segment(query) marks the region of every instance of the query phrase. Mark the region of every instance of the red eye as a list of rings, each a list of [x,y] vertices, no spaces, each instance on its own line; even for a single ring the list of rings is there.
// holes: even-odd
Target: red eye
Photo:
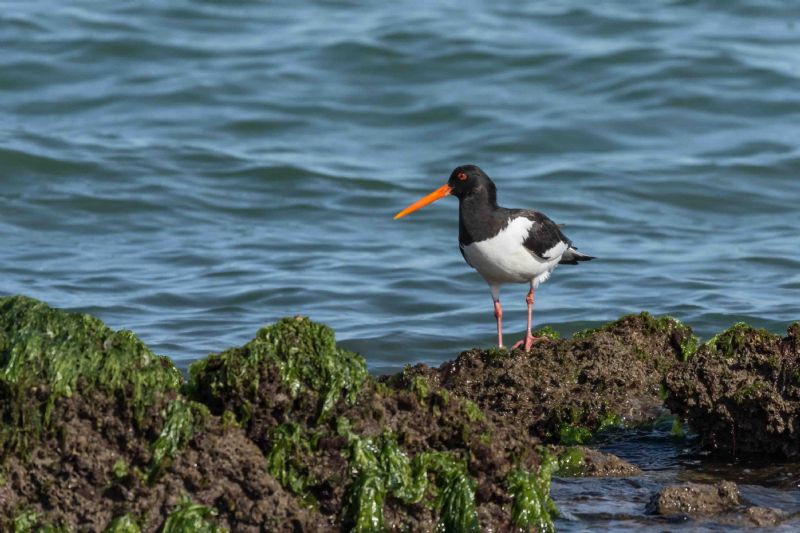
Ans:
[[[464,181],[468,178],[464,172],[460,172],[457,176],[459,180]]]

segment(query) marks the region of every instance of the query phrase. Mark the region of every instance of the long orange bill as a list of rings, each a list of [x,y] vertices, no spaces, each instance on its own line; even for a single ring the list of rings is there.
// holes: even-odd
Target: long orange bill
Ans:
[[[447,184],[443,185],[443,186],[413,203],[395,215],[394,218],[396,220],[431,203],[451,194],[452,188]]]

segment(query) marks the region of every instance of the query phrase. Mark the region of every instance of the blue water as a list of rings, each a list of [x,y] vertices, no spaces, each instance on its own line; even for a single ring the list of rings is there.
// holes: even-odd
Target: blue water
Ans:
[[[644,309],[684,320],[705,337],[741,319],[780,333],[800,312],[800,4],[780,1],[721,1],[575,2],[502,2],[278,3],[172,2],[168,3],[3,2],[0,22],[0,293],[26,293],[58,306],[96,314],[115,328],[131,328],[158,352],[173,356],[182,365],[207,353],[247,342],[259,327],[285,315],[304,314],[333,326],[342,343],[365,354],[374,372],[390,371],[414,361],[440,362],[474,345],[491,346],[496,336],[487,285],[463,261],[457,249],[457,201],[451,197],[397,222],[391,216],[411,201],[441,185],[458,163],[479,163],[496,181],[502,206],[538,208],[560,223],[579,249],[599,259],[576,267],[562,266],[538,292],[534,322],[566,333]],[[512,342],[524,329],[524,285],[503,288],[507,336]]]

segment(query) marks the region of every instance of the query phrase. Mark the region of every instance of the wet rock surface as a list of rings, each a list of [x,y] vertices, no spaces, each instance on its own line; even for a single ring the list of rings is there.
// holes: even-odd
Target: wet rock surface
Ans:
[[[754,506],[746,508],[743,512],[733,517],[729,517],[724,522],[731,525],[738,525],[762,527],[773,527],[786,521],[791,517],[788,513],[782,510],[773,508]]]
[[[735,509],[741,502],[738,488],[735,483],[728,481],[723,481],[713,485],[709,484],[689,483],[666,486],[654,496],[648,506],[649,511],[656,514],[665,515],[712,516]]]
[[[706,448],[722,455],[734,457],[761,456],[767,455],[793,459],[800,457],[800,323],[793,323],[785,338],[739,323],[705,343],[687,362],[676,366],[667,374],[665,382],[668,392],[666,404],[672,411],[686,417],[691,428],[700,435]]]
[[[128,523],[143,531],[155,531],[171,520],[175,523],[191,518],[191,524],[260,532],[263,523],[278,531],[321,530],[330,526],[323,518],[309,511],[268,473],[262,453],[241,430],[209,415],[206,406],[188,401],[179,394],[180,375],[169,360],[155,356],[129,332],[114,332],[92,317],[60,312],[30,298],[0,298],[0,410],[3,422],[1,433],[0,531],[35,531],[45,526],[70,531],[102,531],[113,523]]]
[[[600,477],[630,477],[639,475],[642,471],[639,467],[628,462],[610,453],[604,452],[586,447],[579,447],[583,455],[583,467],[579,474],[583,476]]]
[[[539,340],[530,353],[471,350],[437,369],[419,365],[380,379],[369,376],[363,358],[336,345],[331,329],[299,316],[262,328],[251,342],[194,362],[185,381],[168,358],[156,356],[130,332],[114,332],[93,317],[62,312],[27,297],[0,298],[0,530],[119,531],[374,531],[378,530],[439,531],[515,530],[552,531],[557,513],[549,492],[551,476],[632,477],[642,473],[635,464],[582,445],[605,427],[651,421],[662,406],[666,382],[672,407],[701,424],[718,398],[727,410],[726,424],[744,424],[747,418],[733,407],[746,407],[752,432],[764,431],[759,421],[783,420],[768,427],[775,451],[787,455],[795,437],[793,411],[798,326],[782,339],[740,329],[733,338],[724,333],[699,348],[689,328],[671,319],[636,314],[568,339]],[[719,523],[769,525],[786,519],[785,511],[734,504],[733,491],[720,487],[666,490],[654,505],[662,514],[718,506]],[[724,424],[703,437],[722,449]],[[749,450],[765,445],[766,437],[748,436]],[[768,385],[741,389],[759,379]],[[740,402],[725,403],[731,394]],[[758,409],[770,410],[761,420]],[[692,371],[701,377],[692,385]]]
[[[663,375],[693,352],[697,342],[690,328],[670,318],[659,318],[644,313],[628,316],[600,328],[579,333],[569,340],[546,338],[535,343],[531,351],[473,350],[460,354],[457,359],[434,370],[420,364],[407,372],[423,377],[433,386],[438,386],[475,402],[496,420],[502,420],[544,441],[578,445],[588,441],[594,432],[619,423],[635,424],[653,419],[663,404],[661,393]]]
[[[790,515],[783,510],[772,508],[746,505],[742,500],[737,484],[729,481],[722,481],[716,484],[687,483],[665,486],[653,497],[648,506],[648,512],[665,516],[688,517],[699,520],[713,518],[719,523],[731,526],[747,526],[768,527],[775,526],[789,519]]]
[[[95,318],[58,311],[30,298],[0,298],[0,445],[0,530],[9,530],[176,531],[203,530],[268,531],[413,530],[476,531],[480,528],[552,530],[555,508],[549,497],[550,476],[559,468],[559,458],[545,450],[537,451],[537,440],[490,419],[471,401],[402,376],[381,383],[368,375],[363,358],[336,346],[332,330],[301,317],[289,318],[262,329],[250,343],[196,362],[185,385],[169,360],[155,356],[130,332],[113,332]]]

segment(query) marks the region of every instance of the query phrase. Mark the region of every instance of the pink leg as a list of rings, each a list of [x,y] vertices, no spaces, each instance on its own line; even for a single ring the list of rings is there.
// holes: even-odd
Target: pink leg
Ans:
[[[494,306],[495,314],[497,325],[498,343],[498,347],[503,347],[502,336],[502,317],[503,315],[501,306],[499,300],[494,300]]]
[[[530,351],[534,341],[539,339],[541,337],[534,337],[531,332],[532,328],[532,315],[535,296],[535,291],[533,283],[531,283],[530,289],[526,297],[527,309],[528,309],[527,328],[524,339],[516,342],[512,348],[513,349],[524,347],[525,352]]]

